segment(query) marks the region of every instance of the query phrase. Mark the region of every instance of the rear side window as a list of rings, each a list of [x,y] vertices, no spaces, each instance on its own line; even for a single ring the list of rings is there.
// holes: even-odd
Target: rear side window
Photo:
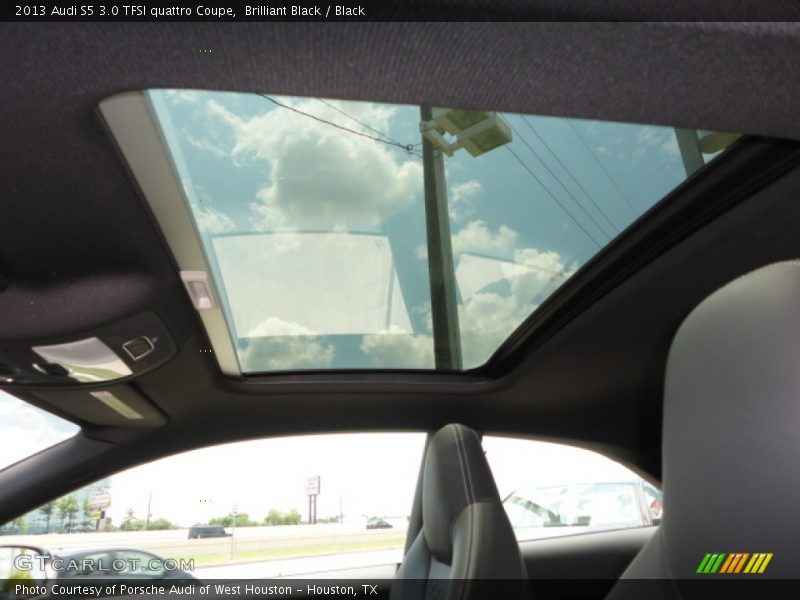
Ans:
[[[484,436],[483,446],[515,533],[520,541],[586,533],[658,525],[663,513],[662,495],[659,490],[629,469],[595,452],[570,446],[522,439]]]
[[[186,573],[201,580],[269,578],[345,572],[359,580],[363,568],[374,578],[376,568],[383,577],[392,577],[402,556],[425,440],[424,432],[303,435],[299,436],[247,441],[193,450],[120,472],[21,516],[14,525],[15,543],[57,550],[60,557],[95,558],[111,553],[113,576],[144,578],[184,578]],[[69,576],[92,576],[99,563],[92,559]]]
[[[51,414],[0,390],[0,438],[4,450],[0,454],[0,470],[69,438],[75,435],[79,429],[76,425]]]

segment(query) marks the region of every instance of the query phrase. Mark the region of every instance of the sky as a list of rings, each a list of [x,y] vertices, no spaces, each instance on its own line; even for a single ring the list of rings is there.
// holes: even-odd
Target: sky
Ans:
[[[151,91],[150,97],[173,158],[226,311],[243,372],[330,368],[434,368],[418,107],[184,90]],[[444,161],[464,368],[479,367],[532,311],[604,245],[686,178],[673,130],[669,128],[502,114],[512,131],[513,142],[475,158],[462,149]]]
[[[307,518],[306,477],[320,475],[321,492],[318,498],[318,517],[338,516],[340,507],[347,521],[358,522],[373,516],[404,517],[409,513],[421,461],[425,433],[399,433],[341,434],[275,438],[222,445],[186,452],[118,473],[111,478],[112,505],[106,512],[118,526],[131,508],[138,518],[144,518],[150,500],[152,518],[164,518],[185,527],[236,511],[248,513],[252,520],[262,521],[271,507],[285,512],[294,509]],[[628,480],[636,478],[627,468],[597,454],[581,449],[544,442],[487,436],[483,444],[502,498],[515,491],[548,484]],[[0,469],[17,460],[44,449],[75,434],[78,428],[0,391],[0,437],[4,440]]]
[[[80,429],[75,425],[34,407],[1,390],[0,391],[0,470],[37,452],[71,437]]]

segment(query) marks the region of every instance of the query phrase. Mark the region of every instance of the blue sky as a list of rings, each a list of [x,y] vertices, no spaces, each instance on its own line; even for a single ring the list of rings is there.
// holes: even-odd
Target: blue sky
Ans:
[[[274,98],[294,111],[258,95],[170,90],[150,94],[226,306],[243,372],[330,368],[434,368],[423,198],[418,107],[279,97]],[[445,159],[451,231],[455,262],[464,368],[478,367],[539,304],[604,245],[686,178],[672,128],[664,128],[503,114],[514,133],[512,143],[475,158],[463,150]],[[415,146],[415,152],[368,138],[382,137]]]

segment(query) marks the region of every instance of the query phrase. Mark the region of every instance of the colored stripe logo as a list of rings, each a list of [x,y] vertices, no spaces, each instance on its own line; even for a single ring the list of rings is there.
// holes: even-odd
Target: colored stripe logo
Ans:
[[[767,566],[773,557],[773,553],[706,553],[695,573],[702,574],[759,574],[764,573]]]

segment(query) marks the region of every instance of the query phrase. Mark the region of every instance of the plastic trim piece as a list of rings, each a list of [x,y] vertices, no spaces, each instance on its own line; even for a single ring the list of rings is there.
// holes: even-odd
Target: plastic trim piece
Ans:
[[[99,108],[154,215],[165,237],[181,271],[206,272],[209,289],[216,289],[211,270],[199,240],[195,225],[186,203],[183,189],[173,162],[154,116],[154,110],[145,92],[127,92],[100,101]],[[241,371],[223,310],[217,305],[198,311],[214,350],[214,354],[223,373],[230,376],[241,377]]]

